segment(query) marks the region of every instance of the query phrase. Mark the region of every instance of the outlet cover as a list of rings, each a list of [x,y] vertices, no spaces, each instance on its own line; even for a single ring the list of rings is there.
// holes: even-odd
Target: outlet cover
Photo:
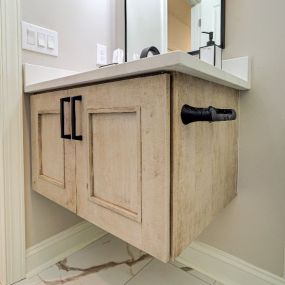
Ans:
[[[97,45],[97,65],[106,65],[107,63],[107,47],[106,45],[98,44]]]

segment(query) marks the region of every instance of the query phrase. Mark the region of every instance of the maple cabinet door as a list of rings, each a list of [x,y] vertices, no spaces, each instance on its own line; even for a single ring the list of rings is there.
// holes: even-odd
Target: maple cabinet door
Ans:
[[[76,213],[76,198],[75,175],[75,142],[69,139],[63,138],[61,136],[69,137],[70,131],[70,103],[67,91],[60,91],[31,96],[31,114],[32,168],[32,184],[33,190],[39,193],[49,199]],[[61,122],[61,111],[60,104],[62,104],[62,113],[63,122]],[[63,126],[64,132],[62,133],[61,127]]]
[[[78,215],[131,244],[164,261],[168,261],[170,253],[170,113],[170,76],[165,74],[108,83],[70,90],[70,97],[82,96],[82,100],[76,103],[76,121],[78,136],[82,135],[82,141],[76,141],[76,174]]]

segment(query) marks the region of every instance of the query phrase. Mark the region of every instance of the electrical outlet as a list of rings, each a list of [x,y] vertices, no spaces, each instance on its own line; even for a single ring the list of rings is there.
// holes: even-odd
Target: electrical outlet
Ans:
[[[106,65],[107,63],[107,46],[101,44],[97,44],[97,65]]]

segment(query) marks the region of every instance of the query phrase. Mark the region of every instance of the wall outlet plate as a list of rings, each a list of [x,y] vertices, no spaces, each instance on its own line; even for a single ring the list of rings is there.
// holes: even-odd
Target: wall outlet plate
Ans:
[[[107,63],[107,47],[106,45],[98,44],[97,45],[97,65],[106,65]]]
[[[51,30],[35,25],[22,21],[22,47],[23,49],[35,52],[46,54],[57,57],[58,55],[58,33],[55,31]]]

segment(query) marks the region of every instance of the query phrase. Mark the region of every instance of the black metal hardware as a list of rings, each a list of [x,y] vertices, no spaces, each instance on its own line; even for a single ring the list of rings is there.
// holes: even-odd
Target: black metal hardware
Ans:
[[[72,130],[72,134],[71,136],[73,140],[77,140],[82,141],[82,135],[76,135],[76,101],[82,101],[82,96],[75,96],[71,98],[71,120]]]
[[[215,42],[213,40],[214,32],[202,32],[202,33],[210,35],[209,36],[209,41],[207,42],[207,46],[211,46],[215,44]]]
[[[216,121],[226,121],[235,120],[236,118],[236,114],[235,110],[231,109],[221,109],[215,108],[211,106],[207,108],[198,108],[187,105],[183,105],[181,112],[181,117],[183,124],[187,125],[194,122],[201,121],[215,122]]]
[[[65,134],[65,113],[64,108],[65,102],[70,102],[70,97],[64,97],[66,98],[61,98],[60,101],[60,121],[61,137],[63,139],[71,139],[71,135],[69,134]]]
[[[150,52],[154,55],[159,55],[160,53],[158,49],[154,46],[152,46],[150,47],[144,48],[141,53],[140,58],[144,58],[148,57],[149,52]]]

